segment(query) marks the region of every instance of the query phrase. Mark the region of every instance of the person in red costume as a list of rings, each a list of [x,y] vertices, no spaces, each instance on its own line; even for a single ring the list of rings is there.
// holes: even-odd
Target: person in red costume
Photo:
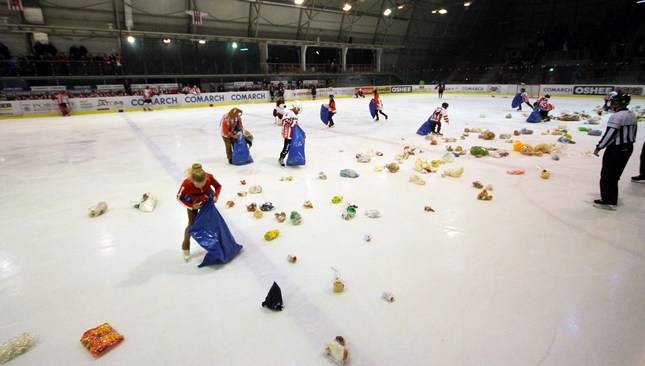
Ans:
[[[185,230],[182,246],[185,261],[190,260],[190,240],[189,229],[193,224],[199,210],[208,200],[210,195],[214,193],[214,201],[217,202],[219,196],[222,188],[221,184],[211,174],[204,171],[201,164],[195,163],[186,172],[187,177],[181,185],[177,194],[177,199],[187,208],[188,218],[188,224]]]

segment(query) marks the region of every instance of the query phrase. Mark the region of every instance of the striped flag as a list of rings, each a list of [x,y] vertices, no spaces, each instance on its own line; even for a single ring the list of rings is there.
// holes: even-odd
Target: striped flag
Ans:
[[[8,10],[11,11],[23,11],[24,9],[22,4],[22,0],[7,0]]]
[[[186,11],[186,14],[190,15],[192,18],[192,24],[197,25],[202,25],[203,23],[203,17],[208,16],[208,13],[199,11],[200,10],[193,9],[195,10],[190,10]]]

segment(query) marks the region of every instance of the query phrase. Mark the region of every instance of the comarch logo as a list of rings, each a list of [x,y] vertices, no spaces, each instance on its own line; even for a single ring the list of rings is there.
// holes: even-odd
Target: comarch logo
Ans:
[[[183,100],[188,104],[214,103],[219,102],[224,102],[225,100],[224,95],[212,94],[204,94],[200,95],[187,95]]]
[[[154,97],[152,100],[152,104],[155,105],[177,105],[178,103],[178,98],[176,97],[167,96],[165,97]],[[143,98],[139,98],[135,99],[131,99],[131,105],[134,106],[143,106],[144,103]]]
[[[570,86],[566,87],[545,87],[547,86],[543,87],[543,92],[545,93],[558,94],[571,94],[573,91],[573,87]]]
[[[256,93],[231,94],[231,100],[236,101],[251,101],[266,100],[266,93],[260,92]]]

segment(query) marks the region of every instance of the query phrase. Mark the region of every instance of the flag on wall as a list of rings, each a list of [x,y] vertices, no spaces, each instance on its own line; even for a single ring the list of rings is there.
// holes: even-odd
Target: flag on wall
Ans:
[[[199,11],[200,10],[193,9],[195,10],[189,10],[185,12],[192,17],[192,24],[197,25],[202,25],[203,23],[203,17],[208,16],[208,13]]]
[[[8,10],[11,11],[23,11],[24,9],[22,4],[22,0],[7,0]]]

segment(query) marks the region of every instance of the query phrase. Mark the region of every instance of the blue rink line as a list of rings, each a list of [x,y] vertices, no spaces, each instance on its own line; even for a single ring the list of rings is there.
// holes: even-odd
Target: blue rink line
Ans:
[[[289,303],[285,303],[285,308],[282,312],[294,318],[296,323],[302,325],[301,329],[308,337],[313,347],[322,350],[326,342],[332,339],[337,335],[346,334],[322,311],[317,306],[307,299],[306,295],[291,281],[287,275],[271,262],[269,258],[264,255],[259,247],[238,230],[233,230],[236,237],[241,238],[240,242],[245,247],[240,254],[234,261],[242,261],[256,277],[259,283],[266,288],[267,293],[272,282],[276,281],[281,287],[282,291],[286,294],[285,298],[289,298],[291,303],[299,304],[291,308]],[[146,146],[166,171],[178,184],[182,183],[185,177],[183,170],[153,141],[143,131],[135,122],[126,115],[121,115],[127,124],[135,134]],[[260,304],[266,293],[257,294],[258,311],[262,311]],[[364,359],[362,355],[361,362],[354,364],[377,365],[369,359]],[[266,273],[272,274],[272,278],[264,278]],[[231,224],[227,222],[230,227],[235,228]]]

